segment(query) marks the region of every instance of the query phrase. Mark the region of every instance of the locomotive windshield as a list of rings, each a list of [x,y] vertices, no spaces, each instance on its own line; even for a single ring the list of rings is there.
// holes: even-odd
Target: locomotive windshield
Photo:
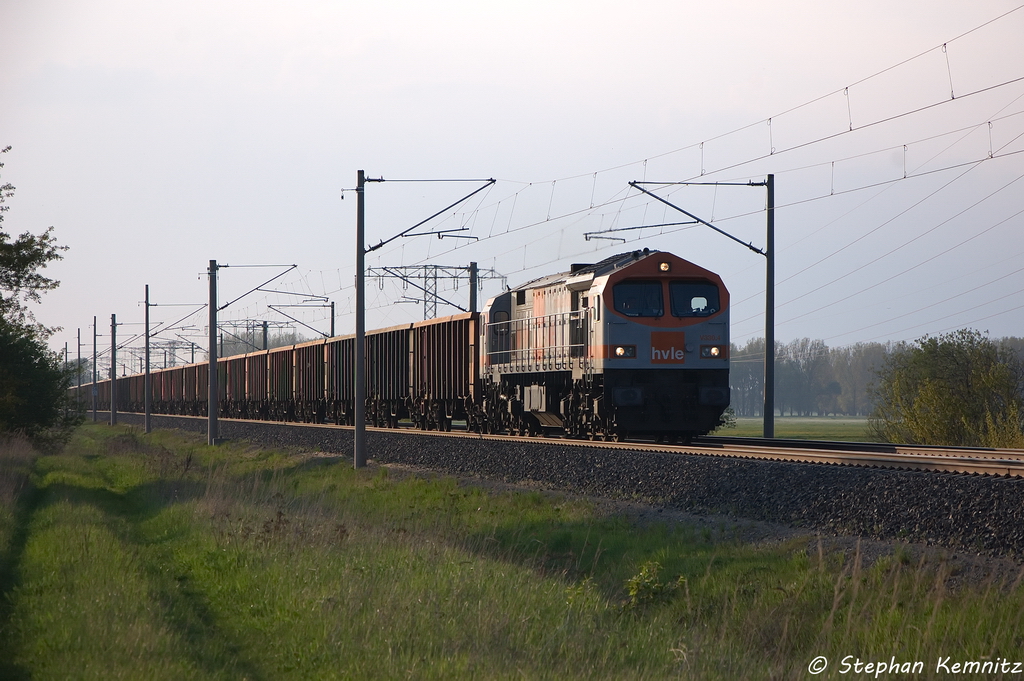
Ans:
[[[674,281],[669,284],[672,315],[676,317],[704,317],[717,313],[720,309],[719,292],[717,286],[708,282],[696,282]]]
[[[662,286],[660,281],[624,281],[615,285],[613,290],[614,302],[614,309],[618,312],[630,317],[661,317],[664,313]]]

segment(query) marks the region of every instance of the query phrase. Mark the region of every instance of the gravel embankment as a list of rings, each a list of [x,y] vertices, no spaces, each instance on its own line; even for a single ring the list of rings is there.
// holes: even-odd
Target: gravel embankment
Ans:
[[[693,513],[727,514],[741,518],[787,524],[820,532],[941,545],[964,551],[1019,558],[1024,556],[1024,479],[1011,479],[650,453],[554,444],[501,442],[474,437],[424,437],[406,432],[368,433],[369,457],[377,462],[418,466],[454,475],[484,477],[508,483],[530,482],[573,493],[643,501]],[[281,424],[220,421],[221,437],[248,440],[264,446],[289,446],[351,456],[352,431],[333,428],[297,427]],[[153,416],[154,428],[172,427],[206,433],[206,420]],[[120,414],[121,423],[142,425],[141,415]]]

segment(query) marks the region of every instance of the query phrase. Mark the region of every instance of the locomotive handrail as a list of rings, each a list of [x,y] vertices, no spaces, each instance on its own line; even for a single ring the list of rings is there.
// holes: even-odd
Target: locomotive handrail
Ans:
[[[578,358],[584,367],[591,334],[588,309],[532,316],[486,324],[487,338],[497,337],[504,340],[503,347],[492,350],[489,345],[486,354],[488,364],[498,366],[512,366],[519,370],[530,370],[537,367],[560,368]],[[571,336],[574,331],[573,324],[582,337],[582,341],[574,342]]]

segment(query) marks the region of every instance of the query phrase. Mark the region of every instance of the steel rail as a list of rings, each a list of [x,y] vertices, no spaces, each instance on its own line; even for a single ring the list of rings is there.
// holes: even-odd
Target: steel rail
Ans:
[[[892,452],[867,451],[851,449],[785,448],[761,445],[731,445],[717,447],[700,447],[686,446],[681,448],[688,454],[699,454],[754,459],[895,469],[1018,477],[1024,477],[1024,452],[1017,450],[1013,457],[993,457],[990,450],[942,449],[924,450],[898,447]]]
[[[705,436],[697,440],[698,444],[721,445],[754,446],[801,449],[846,450],[884,454],[912,454],[926,456],[940,455],[953,457],[966,456],[974,458],[1008,459],[1024,458],[1024,450],[1018,449],[975,447],[959,447],[932,445],[911,445],[873,442],[802,440],[775,438],[771,440],[762,440],[758,438]]]
[[[367,426],[367,432],[395,433],[477,440],[489,440],[564,446],[616,449],[682,455],[708,456],[793,463],[875,468],[1024,478],[1024,450],[896,445],[881,443],[854,443],[830,441],[758,441],[754,438],[701,438],[694,444],[674,445],[646,442],[611,442],[566,438],[483,434],[460,430],[450,431],[425,431],[410,427],[388,428]],[[313,428],[355,430],[350,426],[222,418],[221,421]],[[205,418],[179,415],[157,415],[176,418],[197,419]]]

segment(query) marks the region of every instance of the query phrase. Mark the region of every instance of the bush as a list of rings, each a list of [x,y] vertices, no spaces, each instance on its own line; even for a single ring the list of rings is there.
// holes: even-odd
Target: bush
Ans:
[[[73,405],[69,391],[71,376],[56,353],[51,352],[32,329],[0,318],[0,432],[21,433],[39,442],[63,441],[79,421],[77,405]]]
[[[878,382],[873,389],[876,406],[869,423],[873,436],[888,442],[961,446],[1024,447],[1024,365],[1017,354],[996,344],[976,331],[965,329],[937,337],[925,337],[913,343],[897,346],[878,373]]]

